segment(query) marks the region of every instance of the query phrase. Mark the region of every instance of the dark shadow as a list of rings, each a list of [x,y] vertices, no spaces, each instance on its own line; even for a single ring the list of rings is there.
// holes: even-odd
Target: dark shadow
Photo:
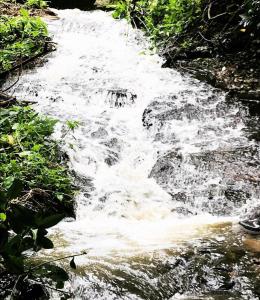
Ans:
[[[48,2],[50,7],[58,9],[72,9],[77,8],[81,10],[91,10],[95,8],[95,4],[94,6],[95,0],[52,0]]]

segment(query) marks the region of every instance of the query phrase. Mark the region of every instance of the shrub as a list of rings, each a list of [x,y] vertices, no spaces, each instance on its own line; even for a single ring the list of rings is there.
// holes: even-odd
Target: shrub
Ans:
[[[139,25],[147,30],[152,39],[156,40],[163,39],[182,32],[195,20],[201,12],[201,4],[202,0],[141,0],[137,1],[121,1],[116,4],[116,8],[113,16],[116,18],[128,17],[133,19]]]
[[[27,256],[27,251],[38,251],[43,248],[48,249],[53,248],[53,242],[45,236],[49,233],[46,229],[55,225],[67,215],[73,215],[72,198],[74,191],[68,171],[65,165],[57,142],[50,139],[50,135],[53,133],[56,120],[40,116],[30,107],[13,106],[12,108],[0,108],[0,225],[0,267],[2,263],[9,273],[19,274],[19,278],[37,278],[37,274],[32,273],[29,265],[25,263]],[[58,276],[56,281],[61,287],[61,282],[68,279],[65,271],[57,267],[58,272],[62,275],[63,280]],[[49,272],[44,275],[55,277],[53,273]],[[39,267],[35,271],[40,272]]]
[[[8,70],[14,65],[21,62],[24,59],[34,56],[43,52],[46,40],[48,35],[47,28],[44,22],[38,17],[30,17],[28,12],[22,8],[21,15],[17,17],[10,17],[0,16],[0,73],[6,70]]]
[[[48,7],[48,5],[46,1],[42,0],[28,0],[25,2],[25,6],[29,8],[33,8],[44,9]]]

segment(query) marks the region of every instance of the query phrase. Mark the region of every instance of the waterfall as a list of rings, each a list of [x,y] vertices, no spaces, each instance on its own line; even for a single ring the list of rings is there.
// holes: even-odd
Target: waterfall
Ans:
[[[205,284],[196,289],[194,282],[184,271],[190,267],[181,253],[188,253],[188,249],[205,246],[208,241],[213,239],[223,246],[238,242],[234,237],[241,235],[235,225],[240,215],[249,206],[257,203],[260,188],[247,178],[255,174],[258,167],[259,152],[256,143],[248,138],[247,127],[248,109],[238,103],[225,101],[225,93],[188,76],[183,76],[175,70],[161,67],[163,61],[154,51],[142,32],[133,29],[123,20],[114,20],[109,13],[101,11],[59,10],[59,20],[48,21],[50,33],[57,44],[57,51],[48,55],[48,61],[42,66],[25,72],[13,90],[19,99],[29,98],[37,102],[35,109],[60,120],[54,138],[62,137],[62,125],[68,120],[77,120],[81,124],[73,133],[65,138],[70,167],[75,173],[80,190],[77,196],[77,220],[64,220],[54,228],[52,232],[56,247],[53,255],[78,252],[89,249],[89,256],[78,258],[80,267],[72,277],[70,287],[78,299],[178,299],[178,293],[189,292],[193,293],[204,289]],[[221,280],[208,270],[207,279],[215,289]],[[186,287],[181,285],[179,276],[187,281]]]

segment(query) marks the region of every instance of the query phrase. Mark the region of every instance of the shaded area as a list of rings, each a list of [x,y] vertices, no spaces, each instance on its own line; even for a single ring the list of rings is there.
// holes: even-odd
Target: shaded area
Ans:
[[[166,60],[164,66],[177,68],[184,73],[189,72],[194,76],[215,86],[230,91],[231,95],[236,95],[243,99],[260,99],[260,81],[259,39],[260,29],[259,25],[260,11],[260,2],[256,0],[222,1],[224,0],[206,1],[201,0],[195,1],[160,1],[152,2],[141,0],[135,1],[119,1],[114,16],[120,18],[125,17],[132,21],[132,25],[144,29],[160,50],[161,54]]]
[[[77,8],[81,10],[90,10],[94,8],[94,6],[95,0],[72,0],[74,1],[66,0],[52,0],[49,2],[49,6],[54,8],[61,9],[72,9]]]

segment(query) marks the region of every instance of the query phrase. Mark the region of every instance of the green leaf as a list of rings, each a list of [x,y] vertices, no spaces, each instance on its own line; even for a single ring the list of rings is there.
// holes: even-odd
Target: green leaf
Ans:
[[[67,120],[66,123],[66,124],[70,130],[74,131],[75,129],[79,127],[80,123],[79,121],[73,120],[75,121],[71,120]]]
[[[4,182],[4,186],[9,189],[12,185],[15,179],[13,176],[9,176],[5,178]]]
[[[19,234],[17,234],[9,239],[5,246],[4,250],[8,255],[19,256],[21,255],[20,246],[22,242],[22,236]]]
[[[15,232],[17,233],[21,233],[24,229],[28,227],[35,228],[36,226],[34,219],[34,212],[20,205],[14,204],[7,210],[7,217],[9,221],[11,229]]]
[[[6,214],[4,213],[0,213],[0,221],[4,222],[6,219]]]
[[[20,9],[20,14],[22,17],[29,18],[29,11],[28,11],[23,8]]]
[[[41,238],[47,235],[48,231],[47,230],[43,228],[39,228],[37,231],[36,239],[37,238]]]
[[[64,198],[64,195],[62,194],[56,194],[57,199],[62,202]]]
[[[20,249],[21,253],[30,249],[33,249],[34,247],[34,239],[31,237],[27,236],[22,239],[22,240]]]
[[[32,151],[38,152],[38,151],[44,146],[40,144],[36,144],[32,147]]]
[[[23,182],[20,180],[16,178],[14,178],[12,184],[9,188],[7,192],[7,196],[9,199],[13,199],[18,197],[21,193],[24,187]]]
[[[0,192],[0,210],[3,210],[4,212],[6,205],[6,203],[8,199],[7,198],[6,193],[4,193],[1,189]]]
[[[64,282],[60,281],[56,283],[56,288],[59,289],[63,289],[64,287]]]
[[[53,242],[49,239],[46,237],[42,237],[36,240],[36,242],[38,247],[46,249],[53,249],[54,247]]]
[[[19,155],[21,158],[26,157],[31,155],[31,151],[22,151],[24,152],[20,152]]]

